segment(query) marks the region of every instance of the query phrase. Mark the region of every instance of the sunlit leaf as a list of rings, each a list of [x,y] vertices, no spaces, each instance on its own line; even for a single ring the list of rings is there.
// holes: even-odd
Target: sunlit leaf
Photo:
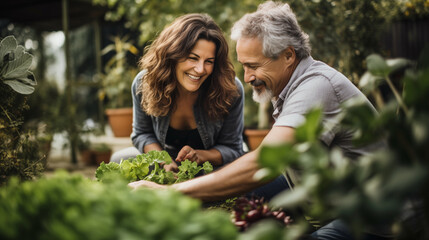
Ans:
[[[269,179],[277,176],[278,174],[278,172],[275,172],[270,169],[266,168],[261,168],[254,174],[253,178],[258,181],[264,180],[268,180]]]
[[[292,190],[286,190],[281,193],[280,193],[273,198],[270,202],[270,204],[274,207],[281,207],[286,208],[293,207],[306,202],[307,201],[309,196],[308,189],[303,187],[296,187]]]
[[[8,85],[14,90],[19,93],[24,94],[30,94],[34,92],[35,88],[31,86],[18,81],[11,80],[7,80],[2,82]]]
[[[313,141],[317,140],[320,134],[322,129],[321,122],[322,111],[319,107],[318,109],[313,109],[310,111],[305,115],[306,119],[305,123],[302,125],[296,128],[295,134],[295,138],[298,142],[305,141]]]
[[[363,76],[360,79],[359,83],[359,87],[363,92],[367,94],[373,91],[381,84],[384,79],[384,78],[377,76],[375,76],[369,72],[365,72]]]
[[[390,73],[390,69],[386,62],[381,56],[376,54],[372,54],[366,58],[368,71],[375,76],[384,77],[385,77]]]
[[[275,174],[281,174],[288,165],[293,163],[297,160],[299,153],[293,150],[291,144],[283,144],[281,145],[273,146],[267,145],[263,146],[260,151],[258,162],[261,166],[269,169]]]
[[[391,71],[391,72],[395,72],[395,71],[403,69],[411,64],[411,61],[407,59],[399,58],[395,59],[390,59],[386,60],[386,64],[388,65]]]
[[[32,63],[33,57],[32,55],[26,52],[23,46],[18,46],[15,37],[9,36],[0,41],[0,80],[4,83],[8,85],[15,91],[21,94],[31,94],[34,90],[34,86],[37,84],[34,77],[33,73],[29,71],[29,69]]]
[[[8,53],[16,49],[17,47],[17,42],[14,36],[6,36],[0,43],[0,66],[2,66],[3,65],[4,57]],[[11,61],[14,59],[9,59],[7,60]]]
[[[354,143],[358,145],[362,145],[374,142],[383,137],[382,132],[383,128],[380,128],[379,123],[376,119],[377,119],[378,115],[374,108],[367,104],[367,100],[362,98],[353,98],[343,103],[343,107],[344,111],[341,116],[342,120],[341,121],[342,126],[349,129],[350,131],[354,131],[355,138]],[[377,134],[378,131],[381,134]]]

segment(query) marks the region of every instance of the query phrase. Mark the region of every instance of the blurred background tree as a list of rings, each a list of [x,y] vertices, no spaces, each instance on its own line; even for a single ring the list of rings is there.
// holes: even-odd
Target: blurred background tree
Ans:
[[[141,56],[143,50],[160,31],[175,18],[186,13],[197,12],[210,14],[224,31],[228,40],[232,24],[246,13],[255,11],[261,0],[239,0],[235,1],[219,0],[198,1],[194,0],[161,1],[151,0],[69,0],[71,11],[70,51],[71,57],[68,65],[73,83],[72,110],[75,114],[77,129],[82,129],[84,125],[103,128],[105,117],[103,108],[113,103],[114,99],[105,98],[100,102],[98,94],[102,86],[99,76],[104,73],[106,64],[117,53],[113,51],[101,56],[101,50],[113,42],[110,38],[114,36],[122,37],[130,35],[129,42],[135,43]],[[403,57],[415,60],[429,37],[428,30],[429,0],[291,0],[285,2],[289,3],[294,11],[304,31],[309,34],[312,47],[312,54],[315,59],[326,62],[343,73],[358,86],[359,78],[364,73],[365,57],[372,53],[378,53],[386,57]],[[34,24],[37,20],[13,22],[17,19],[4,19],[6,7],[25,0],[10,1],[0,12],[0,38],[10,35],[16,36],[18,43],[23,45],[34,55],[37,66],[34,70],[41,86],[29,99],[30,111],[25,117],[33,122],[43,120],[54,132],[63,131],[68,118],[57,109],[67,107],[62,97],[65,86],[63,74],[64,66],[60,64],[63,60],[64,44],[54,49],[49,39],[52,35],[63,36],[58,22],[47,28]],[[251,99],[251,87],[244,83],[246,93],[245,104],[245,127],[268,127],[270,123],[270,108],[261,110],[266,120],[262,125],[257,113],[260,106]],[[243,80],[243,71],[241,66],[236,60],[235,43],[230,41],[231,57],[238,77]],[[384,105],[383,90],[372,92],[371,99],[379,108]],[[126,68],[136,68],[139,56],[127,53]],[[77,14],[81,9],[95,9],[91,14]],[[54,67],[60,74],[48,74]],[[81,7],[83,3],[90,4]],[[40,18],[40,14],[34,16]]]
[[[392,23],[406,19],[427,19],[429,15],[429,4],[427,0],[314,0],[310,1],[298,0],[283,1],[289,3],[296,15],[303,30],[309,34],[312,47],[312,54],[315,59],[324,61],[344,74],[357,84],[365,69],[365,59],[369,54],[378,53],[388,57],[407,57],[392,53],[393,46],[386,41],[391,41]],[[215,0],[200,1],[192,0],[165,1],[149,0],[92,0],[95,4],[107,7],[111,9],[105,15],[106,20],[115,21],[124,21],[125,27],[137,31],[139,35],[138,43],[142,48],[149,43],[163,29],[165,25],[171,23],[176,17],[186,13],[199,12],[209,13],[224,31],[228,39],[232,24],[246,13],[255,11],[258,5],[264,1],[237,0],[239,1]],[[246,92],[245,115],[245,125],[256,127],[258,123],[257,105],[251,100],[251,88],[245,85]],[[231,42],[231,55],[238,77],[243,80],[243,70],[236,60],[235,44]],[[424,45],[419,42],[417,47],[420,52]],[[413,55],[414,61],[418,58],[418,53]],[[427,34],[423,42],[429,40]],[[410,45],[417,45],[413,41]]]

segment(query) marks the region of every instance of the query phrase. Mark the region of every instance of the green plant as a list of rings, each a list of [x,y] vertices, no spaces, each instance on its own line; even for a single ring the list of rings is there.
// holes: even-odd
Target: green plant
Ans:
[[[392,17],[395,20],[406,20],[427,19],[429,16],[429,1],[427,0],[401,0],[397,1],[397,7],[393,9],[394,13]]]
[[[28,181],[20,184],[17,179],[13,179],[5,186],[0,189],[0,239],[146,239],[150,240],[173,239],[185,240],[192,239],[205,239],[209,240],[236,239],[237,231],[231,222],[227,213],[217,210],[203,210],[199,201],[170,190],[158,191],[143,189],[132,191],[127,187],[126,183],[118,179],[109,183],[103,183],[85,178],[80,175],[72,175],[65,172],[56,172],[52,177],[42,178],[37,181]]]
[[[373,224],[386,223],[396,224],[397,239],[427,239],[429,232],[424,228],[429,222],[429,195],[424,187],[428,185],[429,153],[429,106],[426,98],[429,93],[429,58],[422,52],[423,59],[418,69],[408,68],[403,78],[404,87],[402,95],[398,93],[377,115],[364,104],[359,101],[347,102],[344,106],[344,112],[339,119],[343,127],[355,129],[355,144],[361,145],[375,142],[385,139],[388,143],[387,148],[368,156],[363,156],[354,162],[344,156],[339,149],[328,150],[319,142],[318,137],[322,130],[320,126],[321,110],[314,110],[309,113],[305,124],[296,129],[296,143],[279,146],[264,147],[261,151],[260,162],[266,168],[259,173],[260,177],[280,174],[288,166],[298,169],[303,169],[300,184],[295,187],[293,191],[286,191],[270,203],[275,206],[287,208],[302,207],[306,215],[324,221],[336,218],[341,218],[350,223],[356,233]],[[371,55],[367,59],[368,68],[367,79],[368,86],[375,86],[374,81],[389,81],[391,73],[399,66],[404,66],[404,60],[386,61],[378,55]],[[400,219],[401,212],[407,201],[416,198],[421,200],[424,205],[414,205],[414,214],[418,215],[419,223],[409,226],[407,222]],[[302,220],[300,229],[309,224]],[[392,92],[396,91],[392,86]]]
[[[8,36],[0,41],[0,141],[0,179],[0,185],[4,184],[11,176],[19,176],[21,180],[31,179],[39,175],[43,169],[43,156],[38,155],[40,147],[31,134],[22,132],[23,114],[28,108],[27,101],[27,95],[32,93],[36,84],[34,76],[29,70],[32,62],[33,56],[25,51],[24,46],[18,45],[14,36]]]
[[[0,41],[0,67],[0,79],[2,83],[8,85],[15,91],[21,94],[30,94],[34,91],[34,87],[37,83],[33,74],[29,69],[32,63],[33,56],[25,51],[24,46],[18,45],[16,40],[14,36],[9,36]]]
[[[132,106],[131,87],[132,82],[138,72],[137,68],[127,62],[127,54],[130,53],[134,55],[137,55],[139,51],[129,40],[128,36],[121,37],[117,36],[112,39],[113,43],[105,47],[102,51],[103,55],[113,51],[114,55],[110,59],[105,66],[105,74],[101,75],[102,87],[99,92],[99,96],[102,100],[107,96],[108,103],[108,107],[115,108],[130,107]]]
[[[239,1],[219,0],[210,0],[202,1],[194,0],[169,2],[153,0],[140,1],[128,0],[93,0],[93,4],[104,6],[110,9],[105,15],[105,19],[112,21],[116,21],[125,20],[125,26],[131,28],[140,32],[140,38],[139,45],[142,45],[153,39],[155,35],[175,18],[186,13],[197,12],[203,12],[212,16],[222,29],[227,32],[231,27],[233,22],[249,11],[253,11],[261,0],[255,1],[243,0]],[[130,11],[127,9],[133,9]]]
[[[90,149],[97,152],[110,152],[112,150],[110,146],[105,143],[98,143],[96,144],[90,144],[89,149]]]
[[[113,162],[106,164],[102,163],[96,171],[96,178],[101,181],[108,181],[112,178],[112,174],[118,175],[129,182],[140,180],[146,180],[155,182],[161,184],[172,184],[194,178],[200,171],[204,171],[204,173],[212,172],[213,168],[209,162],[205,162],[202,166],[198,166],[197,163],[186,160],[179,166],[179,171],[176,173],[165,171],[160,164],[168,164],[172,162],[171,158],[166,151],[151,151],[147,153],[138,155],[134,158],[122,160],[120,164]]]

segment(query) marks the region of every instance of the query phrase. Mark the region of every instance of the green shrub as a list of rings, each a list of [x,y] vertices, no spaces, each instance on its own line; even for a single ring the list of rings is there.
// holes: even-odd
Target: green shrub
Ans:
[[[7,239],[120,239],[144,239],[148,240],[175,239],[182,240],[195,239],[236,239],[237,231],[227,213],[214,210],[202,210],[200,202],[173,191],[164,190],[158,191],[146,189],[131,191],[124,182],[119,180],[109,183],[103,183],[87,179],[79,175],[71,175],[64,172],[58,172],[51,177],[20,183],[15,177],[5,186],[0,189],[0,239]]]

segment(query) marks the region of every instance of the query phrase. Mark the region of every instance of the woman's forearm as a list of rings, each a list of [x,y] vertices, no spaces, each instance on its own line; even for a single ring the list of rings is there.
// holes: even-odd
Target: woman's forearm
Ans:
[[[202,164],[207,161],[211,163],[214,166],[219,166],[223,164],[222,156],[220,152],[218,150],[214,149],[209,149],[211,150],[196,150],[198,156],[198,160],[197,162],[198,164]]]
[[[152,144],[145,145],[143,150],[144,152],[145,153],[146,153],[153,150],[161,151],[163,150],[160,145],[161,144],[156,143],[152,143]]]

